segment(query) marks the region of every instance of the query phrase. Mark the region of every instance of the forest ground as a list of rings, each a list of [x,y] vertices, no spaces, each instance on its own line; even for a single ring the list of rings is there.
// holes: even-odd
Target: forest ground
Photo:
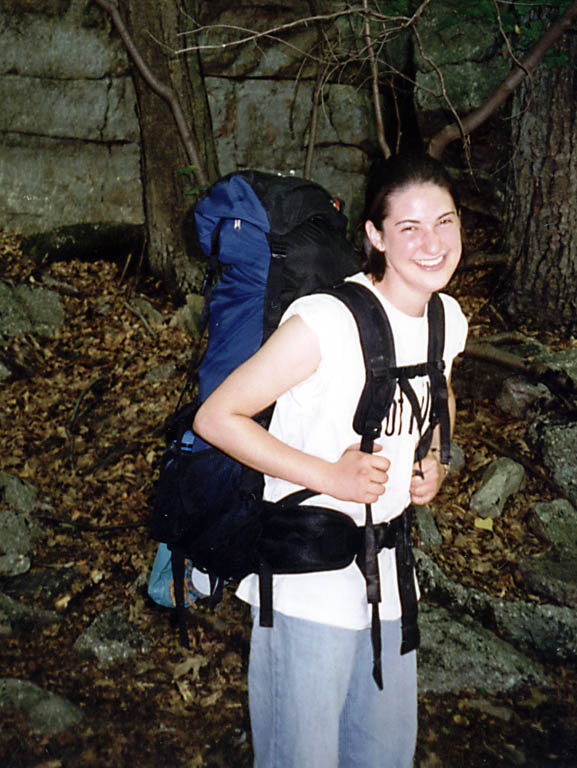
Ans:
[[[0,676],[27,679],[78,704],[85,712],[81,724],[61,734],[47,737],[30,731],[22,711],[2,712],[0,727],[0,764],[6,768],[160,768],[164,766],[248,768],[251,758],[246,682],[249,621],[247,609],[229,594],[216,613],[201,605],[189,612],[190,651],[180,648],[168,611],[152,604],[142,589],[130,588],[150,570],[156,547],[146,530],[159,458],[164,447],[162,426],[176,402],[195,343],[189,336],[167,322],[153,325],[134,312],[133,298],[144,296],[168,319],[175,309],[160,283],[114,263],[77,261],[50,264],[43,271],[20,254],[18,237],[3,232],[0,238],[0,278],[37,285],[46,274],[73,289],[60,288],[67,323],[52,339],[41,341],[30,336],[15,339],[1,353],[18,375],[0,386],[1,469],[33,484],[44,507],[40,521],[49,535],[33,559],[33,571],[74,567],[76,575],[70,586],[47,606],[38,594],[27,599],[61,613],[62,622],[1,639]],[[420,696],[417,768],[474,768],[502,766],[577,766],[576,668],[541,659],[551,680],[546,688],[521,690],[505,696],[479,691]],[[527,424],[501,414],[491,400],[468,395],[460,399],[456,439],[465,450],[467,465],[459,477],[449,480],[432,507],[444,544],[436,559],[448,575],[464,584],[510,599],[531,599],[515,566],[521,556],[544,553],[544,546],[530,531],[525,520],[531,503],[553,497],[539,473],[528,473],[526,487],[511,501],[491,532],[476,529],[467,503],[487,465],[504,445],[530,463],[533,458],[524,438]],[[73,651],[74,641],[104,609],[119,604],[125,606],[132,622],[150,641],[150,652],[107,669]],[[495,280],[494,268],[460,271],[449,286],[469,318],[472,338],[503,330],[489,297]],[[471,227],[468,244],[474,249],[491,250],[495,236],[484,227]],[[167,363],[176,363],[175,373],[166,381],[147,381],[148,371]],[[521,329],[556,348],[576,341]]]

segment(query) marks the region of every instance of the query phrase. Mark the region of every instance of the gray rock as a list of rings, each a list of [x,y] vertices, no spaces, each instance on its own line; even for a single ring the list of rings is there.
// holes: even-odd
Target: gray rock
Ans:
[[[154,383],[155,382],[167,381],[175,376],[176,366],[173,362],[170,362],[150,369],[145,376],[146,381]]]
[[[13,709],[23,710],[27,714],[30,727],[38,732],[50,735],[57,734],[79,723],[83,717],[82,710],[78,707],[59,695],[49,692],[30,682],[13,678],[2,678],[0,682],[0,709],[8,710]]]
[[[257,168],[267,172],[303,175],[303,137],[307,133],[310,121],[310,111],[306,109],[294,110],[294,82],[290,80],[236,80],[208,77],[206,81],[214,130],[218,140],[219,166],[224,174],[240,168]],[[328,86],[324,104],[318,115],[317,144],[311,177],[345,202],[345,209],[350,215],[354,207],[353,200],[363,187],[367,161],[361,143],[374,135],[374,129],[370,119],[370,105],[367,93],[352,86],[336,84]],[[310,104],[314,85],[312,81],[302,81],[299,86],[299,99]],[[287,117],[292,113],[292,129],[287,132]],[[275,152],[271,155],[270,146],[275,146]]]
[[[33,552],[36,544],[44,535],[42,529],[38,526],[36,522],[26,515],[9,508],[0,512],[0,552],[9,555],[16,555],[18,554],[27,555]]]
[[[449,476],[458,476],[463,470],[466,464],[466,459],[464,451],[457,443],[451,441],[451,457],[449,467]]]
[[[435,563],[423,552],[414,549],[419,586],[423,598],[446,607],[457,613],[464,613],[479,621],[484,625],[495,629],[502,638],[517,648],[533,650],[545,658],[571,661],[577,658],[577,611],[568,607],[519,601],[505,601],[494,597],[480,590],[470,589],[449,579]]]
[[[184,331],[194,338],[199,336],[203,330],[201,320],[201,316],[204,304],[204,298],[198,294],[187,294],[186,299],[186,303],[177,309],[170,321],[170,325],[178,328]]]
[[[132,225],[141,225],[144,219],[140,175],[140,153],[138,144],[134,142],[111,143],[87,142],[80,139],[65,139],[9,133],[0,144],[0,170],[4,178],[13,180],[4,192],[0,193],[1,215],[0,224],[6,228],[27,234],[49,231],[62,226],[83,223],[113,222]]]
[[[507,602],[492,598],[491,603],[492,615],[497,629],[502,636],[517,647],[533,649],[545,658],[573,662],[577,660],[577,611],[568,607],[522,602]]]
[[[566,373],[573,381],[577,386],[577,349],[573,348],[567,349],[552,353],[548,351],[539,358],[553,369]]]
[[[79,637],[74,646],[75,650],[82,655],[90,655],[95,656],[101,666],[105,667],[124,660],[131,658],[140,653],[145,653],[148,649],[148,640],[131,625],[122,606],[116,606],[107,610],[99,616],[83,634]]]
[[[0,493],[6,505],[19,512],[26,514],[32,513],[36,507],[36,491],[32,486],[16,477],[5,472],[0,472]]]
[[[64,318],[62,306],[58,294],[40,287],[34,287],[26,285],[13,286],[5,281],[0,281],[0,340],[29,333],[36,333],[43,336],[50,336],[54,330],[62,325]]]
[[[31,562],[29,557],[25,554],[13,552],[8,554],[0,555],[0,577],[5,576],[17,576],[26,573],[31,568]]]
[[[553,480],[573,505],[577,507],[577,455],[575,449],[577,442],[577,423],[569,419],[565,420],[560,419],[556,420],[543,416],[535,419],[528,432],[528,436],[542,456],[544,465],[551,475]]]
[[[547,558],[529,558],[519,562],[519,570],[529,590],[533,593],[555,603],[577,609],[577,559],[563,560],[554,560]]]
[[[442,537],[438,530],[434,519],[430,511],[427,506],[415,505],[415,515],[419,541],[419,546],[422,551],[427,552],[438,551],[442,544]]]
[[[23,77],[34,78],[41,76],[56,79],[100,79],[110,74],[127,75],[129,70],[126,56],[120,40],[97,27],[86,28],[72,18],[62,18],[61,11],[57,10],[54,17],[29,13],[20,15],[10,14],[10,24],[0,25],[0,74],[19,72]],[[33,41],[33,44],[23,46],[23,41]],[[44,1],[38,7],[46,6]],[[22,55],[25,47],[26,56]]]
[[[416,564],[417,577],[422,597],[426,600],[441,604],[461,613],[466,613],[475,618],[486,618],[490,616],[491,608],[490,604],[491,598],[485,591],[471,589],[451,580],[429,556],[415,548],[414,553]]]
[[[484,518],[498,518],[502,512],[507,499],[521,488],[525,478],[525,470],[521,465],[505,457],[500,457],[490,464],[483,476],[481,486],[473,495],[470,502],[470,509],[478,516]]]
[[[553,402],[553,396],[547,387],[543,384],[534,384],[530,382],[523,376],[508,377],[504,382],[500,393],[496,401],[497,406],[505,413],[520,419],[531,419],[542,408]]]
[[[457,111],[467,113],[481,104],[509,72],[510,62],[500,54],[502,41],[496,29],[492,32],[480,21],[462,16],[456,20],[451,6],[441,3],[429,5],[424,14],[424,24],[419,27],[421,42],[425,52],[442,70],[445,88],[449,98]],[[422,89],[417,89],[416,100],[421,110],[446,110],[447,106],[441,94],[441,86],[438,76],[431,66],[420,56],[416,56],[417,75],[415,80]]]
[[[150,302],[142,297],[137,296],[131,299],[131,305],[137,309],[148,321],[159,325],[164,322],[164,317],[161,312],[154,307]]]
[[[577,558],[577,509],[568,501],[564,499],[558,499],[551,502],[537,503],[530,513],[528,520],[529,526],[534,533],[546,542],[554,547],[555,552],[561,557],[568,558]]]
[[[44,601],[52,601],[57,597],[69,591],[73,582],[78,576],[77,571],[72,567],[64,568],[52,568],[45,570],[38,570],[20,575],[15,575],[11,578],[0,581],[0,590],[13,599],[25,598],[32,598],[37,595]]]
[[[39,625],[58,622],[62,619],[57,613],[22,603],[0,592],[0,624],[10,628],[10,634],[20,631]]]
[[[419,613],[419,624],[421,632],[421,644],[418,654],[419,678],[419,690],[423,693],[431,692],[440,693],[468,690],[485,690],[489,692],[509,692],[529,683],[544,683],[545,677],[541,667],[466,615],[455,615],[443,608],[435,608],[422,604]]]
[[[89,80],[74,79],[52,80],[45,78],[27,78],[20,75],[5,74],[0,79],[0,98],[6,107],[0,112],[0,132],[29,133],[57,139],[78,139],[108,143],[123,141],[136,142],[139,138],[138,127],[133,114],[123,106],[134,102],[135,98],[131,76]],[[22,110],[20,106],[27,101],[34,104],[34,110]]]

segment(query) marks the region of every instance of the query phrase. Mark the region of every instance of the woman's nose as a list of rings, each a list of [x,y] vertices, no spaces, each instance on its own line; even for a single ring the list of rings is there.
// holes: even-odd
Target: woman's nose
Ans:
[[[438,234],[435,230],[425,230],[424,237],[424,250],[428,253],[432,254],[436,254],[440,250],[441,246],[441,239]]]

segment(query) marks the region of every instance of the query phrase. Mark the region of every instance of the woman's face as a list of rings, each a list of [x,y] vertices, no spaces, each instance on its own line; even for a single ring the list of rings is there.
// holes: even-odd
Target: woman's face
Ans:
[[[447,190],[432,183],[416,183],[403,188],[388,198],[388,211],[380,231],[367,221],[367,233],[374,246],[385,253],[386,267],[384,277],[379,285],[387,297],[398,307],[409,314],[421,314],[431,293],[445,287],[454,273],[461,256],[461,232],[460,219],[451,196]]]

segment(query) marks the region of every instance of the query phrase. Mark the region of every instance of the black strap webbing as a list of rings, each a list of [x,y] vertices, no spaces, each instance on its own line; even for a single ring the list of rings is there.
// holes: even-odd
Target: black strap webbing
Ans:
[[[442,358],[444,349],[444,310],[440,296],[432,294],[428,307],[428,361],[424,364],[397,368],[392,330],[382,303],[370,290],[360,284],[348,281],[329,292],[345,303],[354,316],[358,328],[366,369],[366,379],[353,422],[354,429],[361,437],[361,451],[372,453],[375,439],[380,436],[383,422],[391,405],[397,381],[402,392],[408,399],[419,429],[420,443],[417,454],[428,451],[435,423],[440,423],[441,435],[441,461],[448,464],[450,434],[448,408],[448,396]],[[401,654],[418,647],[417,606],[414,582],[412,552],[410,537],[411,515],[403,516],[405,529],[397,538],[396,547],[397,572],[403,617]],[[365,541],[362,568],[366,581],[368,602],[372,607],[373,676],[379,688],[383,687],[381,652],[381,633],[379,613],[380,587],[378,564],[378,547],[370,504],[365,507]],[[408,380],[413,377],[426,374],[430,376],[432,395],[430,426],[425,436],[423,433],[424,419],[415,393]]]
[[[186,628],[185,611],[184,591],[185,575],[185,553],[181,548],[173,547],[171,554],[174,589],[174,595],[177,619],[179,631],[180,642],[182,646],[188,649],[190,646]]]

